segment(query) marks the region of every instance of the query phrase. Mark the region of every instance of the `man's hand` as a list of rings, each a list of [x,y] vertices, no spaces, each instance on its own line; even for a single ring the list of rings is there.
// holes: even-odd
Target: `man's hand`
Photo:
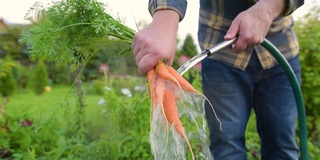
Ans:
[[[134,37],[132,45],[132,49],[136,64],[140,73],[145,74],[149,70],[155,66],[160,60],[165,60],[168,65],[172,65],[175,53],[176,45],[176,40],[179,21],[179,14],[172,10],[159,10],[154,14],[152,23],[150,25],[136,33],[135,37]]]
[[[238,53],[243,51],[249,48],[262,43],[265,37],[272,22],[275,18],[281,14],[284,9],[285,4],[285,0],[259,0],[257,3],[247,10],[240,13],[233,21],[230,27],[225,36],[225,39],[228,40],[233,39],[238,34],[238,39],[233,46],[234,51]]]

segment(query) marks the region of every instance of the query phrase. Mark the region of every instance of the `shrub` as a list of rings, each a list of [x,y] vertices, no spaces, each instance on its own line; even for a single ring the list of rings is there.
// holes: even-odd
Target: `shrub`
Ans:
[[[31,87],[33,91],[37,94],[41,94],[45,91],[44,89],[47,85],[48,87],[48,74],[44,62],[40,60],[36,66],[33,70],[31,70],[29,81],[29,87]]]
[[[50,63],[46,65],[48,73],[49,80],[50,84],[55,85],[71,85],[72,81],[71,76],[72,74],[69,66],[64,66],[58,67],[55,65],[51,63]]]
[[[14,64],[9,54],[8,53],[4,61],[0,61],[0,68],[1,66],[0,75],[0,93],[4,96],[9,96],[13,94],[16,91],[17,87],[17,83],[12,71]]]
[[[28,69],[27,67],[20,64],[21,63],[16,63],[14,68],[13,69],[13,74],[17,82],[17,86],[18,90],[21,90],[26,88],[28,75],[27,69]]]

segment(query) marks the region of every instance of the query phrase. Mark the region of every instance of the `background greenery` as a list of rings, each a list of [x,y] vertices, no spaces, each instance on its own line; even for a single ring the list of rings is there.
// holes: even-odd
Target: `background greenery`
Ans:
[[[30,61],[25,45],[19,42],[20,36],[29,26],[7,26],[6,36],[0,36],[0,88],[2,99],[0,106],[0,159],[7,159],[102,159],[153,159],[148,140],[150,125],[150,102],[147,96],[145,78],[139,75],[131,54],[124,56],[119,53],[128,45],[121,42],[101,47],[86,65],[79,76],[81,68],[71,71],[69,66],[58,67],[52,62]],[[318,66],[320,59],[320,8],[316,5],[308,15],[296,22],[295,29],[300,42],[300,55],[302,70],[302,89],[306,105],[309,145],[309,153],[310,159],[319,159],[320,151],[320,70]],[[259,139],[255,127],[255,115],[252,115],[246,132],[248,160],[260,159],[260,150]],[[182,42],[181,47],[177,48],[177,52],[174,64],[175,69],[179,66],[179,59],[183,56],[192,57],[197,52],[191,36],[187,35]],[[199,69],[195,68],[184,75],[197,89],[201,88]],[[99,68],[104,63],[108,65],[108,70],[100,73]],[[123,89],[131,90],[131,94],[124,94]]]

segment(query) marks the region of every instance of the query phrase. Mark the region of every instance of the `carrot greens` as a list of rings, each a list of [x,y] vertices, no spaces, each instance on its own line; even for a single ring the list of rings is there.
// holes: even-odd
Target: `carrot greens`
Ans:
[[[64,0],[60,1],[54,1],[49,4],[45,4],[37,2],[32,6],[26,15],[26,19],[32,20],[33,24],[27,31],[22,34],[21,41],[27,45],[30,57],[32,60],[41,59],[56,62],[56,64],[60,66],[68,64],[72,64],[73,68],[82,64],[90,58],[90,54],[94,53],[99,46],[107,45],[114,42],[122,42],[128,44],[128,49],[130,49],[130,45],[134,36],[135,31],[123,24],[120,19],[113,18],[111,15],[106,12],[107,5],[97,1],[98,0]]]

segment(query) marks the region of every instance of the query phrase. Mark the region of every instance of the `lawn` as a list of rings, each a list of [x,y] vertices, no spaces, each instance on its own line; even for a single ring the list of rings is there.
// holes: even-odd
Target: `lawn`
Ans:
[[[66,102],[70,102],[71,105],[75,105],[76,101],[74,94],[75,94],[75,89],[71,89],[69,93],[70,87],[66,86],[57,86],[52,88],[50,92],[45,92],[44,94],[38,95],[30,91],[26,91],[20,92],[11,96],[9,102],[5,108],[5,112],[8,114],[21,115],[19,116],[28,115],[32,115],[32,117],[37,117],[37,119],[42,119],[49,116],[58,109],[63,106]],[[86,95],[85,99],[87,106],[90,106],[90,110],[94,110],[94,109],[98,108],[97,102],[104,96],[91,94],[92,95]]]

